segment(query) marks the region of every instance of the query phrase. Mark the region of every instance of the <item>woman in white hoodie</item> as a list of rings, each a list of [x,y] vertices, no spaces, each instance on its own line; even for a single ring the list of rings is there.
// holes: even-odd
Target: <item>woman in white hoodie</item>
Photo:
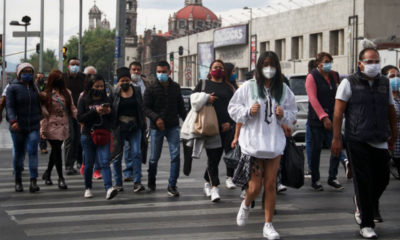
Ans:
[[[233,144],[234,145],[238,142],[241,148],[242,155],[235,173],[233,181],[236,185],[246,187],[246,196],[241,205],[237,217],[237,225],[244,226],[248,218],[251,202],[257,197],[261,190],[264,183],[265,191],[265,224],[263,230],[264,237],[268,239],[279,239],[279,235],[275,230],[272,224],[272,220],[276,201],[276,177],[280,160],[286,144],[286,140],[283,127],[285,125],[289,125],[295,120],[297,109],[294,95],[287,85],[283,83],[281,69],[278,57],[274,52],[268,51],[261,54],[258,60],[256,69],[255,78],[244,83],[236,92],[232,98],[228,107],[228,111],[232,119],[241,127],[239,135],[237,131]]]

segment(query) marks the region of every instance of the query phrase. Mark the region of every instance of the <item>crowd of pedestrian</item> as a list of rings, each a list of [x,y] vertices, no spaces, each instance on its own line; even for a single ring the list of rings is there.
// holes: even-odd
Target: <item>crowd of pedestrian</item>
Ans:
[[[268,239],[281,238],[272,223],[275,210],[277,189],[287,189],[281,183],[278,173],[292,125],[296,120],[297,109],[295,97],[283,75],[278,55],[271,51],[261,52],[252,78],[239,87],[236,83],[237,75],[233,64],[215,60],[210,64],[208,78],[199,81],[191,97],[191,111],[186,112],[179,84],[170,78],[171,68],[167,61],[159,61],[156,67],[156,78],[154,82],[145,81],[140,62],[132,62],[130,66],[117,69],[117,82],[114,87],[107,83],[94,67],[88,65],[82,73],[80,59],[72,58],[68,60],[68,70],[64,73],[57,70],[50,72],[45,83],[43,73],[35,74],[35,68],[29,63],[18,64],[15,78],[4,90],[0,103],[0,110],[6,109],[13,145],[13,166],[16,192],[23,192],[22,174],[26,152],[28,153],[30,182],[29,191],[33,193],[41,190],[38,184],[38,145],[42,153],[47,153],[46,141],[51,148],[47,167],[42,176],[45,185],[52,185],[52,170],[55,165],[58,177],[58,188],[64,190],[68,188],[63,172],[62,149],[64,144],[64,162],[66,175],[77,174],[79,168],[84,180],[84,198],[92,198],[93,178],[103,178],[107,201],[113,198],[124,189],[124,184],[131,182],[135,193],[144,192],[146,188],[142,181],[142,165],[147,163],[148,140],[150,136],[147,184],[147,191],[156,192],[158,166],[165,136],[168,142],[170,157],[170,171],[167,192],[171,197],[178,197],[180,193],[177,186],[180,170],[180,140],[189,147],[193,158],[199,158],[204,148],[207,156],[204,174],[204,193],[213,202],[218,202],[221,198],[219,190],[219,164],[222,158],[236,148],[241,149],[235,167],[226,162],[226,186],[229,190],[240,186],[245,192],[236,217],[237,226],[246,226],[252,203],[263,190],[263,205],[265,217],[263,236]],[[400,173],[400,142],[397,138],[400,121],[400,75],[397,66],[386,66],[381,70],[379,52],[373,48],[365,48],[360,52],[357,72],[341,80],[338,73],[332,69],[333,57],[328,53],[322,51],[310,65],[305,85],[309,101],[306,135],[306,150],[312,190],[323,191],[319,169],[321,152],[324,141],[331,149],[327,184],[339,192],[343,187],[337,178],[340,161],[353,178],[354,188],[355,218],[360,227],[360,235],[365,238],[376,238],[375,223],[383,221],[379,209],[379,200],[389,182],[389,162],[392,157]],[[345,118],[344,135],[342,130],[343,114]],[[123,157],[126,169],[122,169]],[[184,121],[181,130],[180,119]]]

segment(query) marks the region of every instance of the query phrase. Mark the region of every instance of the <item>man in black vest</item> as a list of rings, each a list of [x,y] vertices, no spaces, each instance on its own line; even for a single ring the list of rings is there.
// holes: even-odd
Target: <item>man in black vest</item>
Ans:
[[[311,187],[317,191],[323,191],[323,188],[320,182],[320,174],[319,169],[321,152],[324,140],[326,139],[330,142],[332,138],[332,122],[337,84],[339,77],[337,72],[332,71],[332,65],[333,57],[328,53],[322,52],[317,54],[316,61],[316,66],[307,77],[306,82],[306,89],[309,100],[308,115],[307,123],[310,129],[311,135]],[[335,189],[338,190],[344,189],[337,179],[338,169],[340,158],[335,156],[331,155],[330,159],[329,176],[327,183]]]
[[[331,150],[333,155],[339,155],[341,150],[340,136],[343,114],[345,112],[345,137],[349,159],[352,169],[354,181],[355,195],[354,201],[356,206],[355,217],[356,221],[360,226],[360,235],[365,238],[377,238],[374,228],[376,222],[382,221],[379,211],[379,200],[389,182],[389,154],[388,150],[393,149],[394,142],[397,137],[396,115],[394,105],[393,98],[388,79],[380,74],[380,57],[378,51],[373,48],[366,48],[360,52],[358,64],[358,71],[347,79],[343,80],[338,88],[336,98],[334,115],[333,138]],[[390,132],[389,134],[388,125],[390,126]]]

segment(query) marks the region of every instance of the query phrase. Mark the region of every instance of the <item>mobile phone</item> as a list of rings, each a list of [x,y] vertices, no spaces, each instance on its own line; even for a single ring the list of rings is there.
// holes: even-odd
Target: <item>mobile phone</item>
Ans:
[[[110,107],[110,103],[104,103],[100,106],[105,107]]]

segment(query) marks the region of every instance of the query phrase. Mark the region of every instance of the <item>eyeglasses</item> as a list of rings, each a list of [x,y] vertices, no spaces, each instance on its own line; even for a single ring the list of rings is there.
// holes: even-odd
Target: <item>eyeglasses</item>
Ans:
[[[368,65],[369,64],[379,64],[380,62],[380,60],[373,60],[363,59],[362,62]]]
[[[268,124],[270,124],[272,121],[273,112],[272,109],[272,101],[269,95],[268,94],[267,99],[265,103],[266,106],[265,111],[265,119],[264,121]]]

